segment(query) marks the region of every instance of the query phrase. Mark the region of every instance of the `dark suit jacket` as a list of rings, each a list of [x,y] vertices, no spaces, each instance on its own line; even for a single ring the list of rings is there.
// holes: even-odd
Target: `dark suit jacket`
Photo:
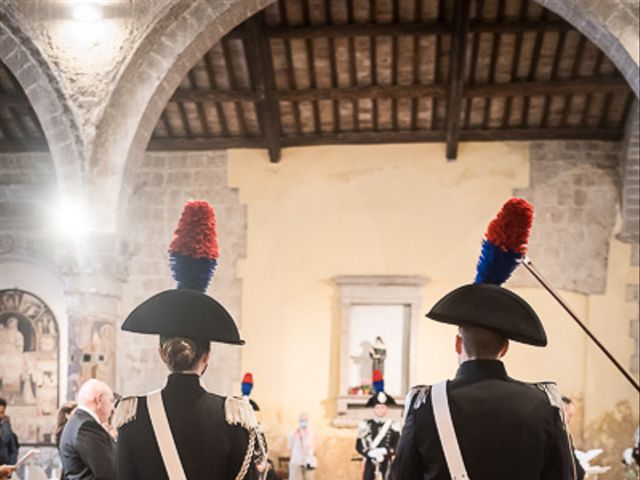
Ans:
[[[8,417],[5,417],[0,420],[0,465],[7,464],[12,465],[16,463],[18,451],[16,437],[12,429],[10,421]]]
[[[553,406],[546,394],[534,385],[523,383],[509,378],[502,363],[496,360],[475,360],[464,362],[460,367],[454,380],[448,382],[447,389],[452,419],[467,472],[472,480],[567,480],[573,478],[572,453],[559,409]],[[392,469],[392,480],[450,480],[449,473],[436,429],[429,389],[422,389],[422,393],[404,408],[409,408]]]
[[[87,412],[77,409],[70,418],[63,430],[59,447],[63,471],[62,480],[116,480],[115,443],[109,433]]]
[[[241,427],[228,424],[225,419],[224,404],[225,398],[208,392],[201,387],[198,376],[187,374],[171,374],[161,394],[167,414],[169,424],[186,477],[190,480],[233,480],[240,470],[248,444],[248,432]],[[138,397],[135,419],[119,427],[117,455],[119,480],[167,480],[168,478],[151,424],[147,406],[146,397]]]

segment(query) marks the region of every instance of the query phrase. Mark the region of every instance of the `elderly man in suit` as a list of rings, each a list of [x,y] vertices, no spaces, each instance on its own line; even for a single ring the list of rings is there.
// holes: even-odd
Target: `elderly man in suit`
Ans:
[[[110,415],[113,410],[113,394],[109,386],[98,380],[90,379],[80,389],[78,395],[78,407],[65,426],[62,435],[59,448],[63,469],[63,480],[116,480],[115,443],[107,428],[107,423]]]

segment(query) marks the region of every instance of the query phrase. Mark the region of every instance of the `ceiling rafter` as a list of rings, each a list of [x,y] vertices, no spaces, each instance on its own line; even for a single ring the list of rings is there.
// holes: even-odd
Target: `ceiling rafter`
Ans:
[[[476,84],[466,85],[461,94],[464,98],[484,97],[493,97],[549,95],[570,95],[578,91],[582,94],[600,92],[622,93],[628,90],[628,84],[621,77],[605,77],[601,78],[580,78],[550,81],[516,81],[509,83]],[[432,84],[430,85],[374,85],[359,87],[319,88],[275,90],[270,93],[280,101],[298,102],[308,100],[347,100],[373,98],[429,97],[446,98],[450,87],[446,84]],[[258,94],[252,90],[244,89],[230,90],[178,89],[171,98],[172,103],[188,101],[201,103],[230,102],[255,102],[259,100]]]
[[[281,137],[278,144],[282,147],[291,147],[313,145],[373,144],[400,143],[440,143],[446,140],[446,132],[429,130],[417,131],[408,130],[394,131],[355,131],[317,134],[315,133]],[[579,128],[532,129],[528,128],[507,128],[494,130],[476,129],[460,132],[460,141],[508,141],[529,140],[532,135],[541,140],[568,140],[585,138],[586,133],[591,140],[618,141],[622,139],[622,133],[619,129],[611,128],[602,129],[598,128],[585,129]],[[147,148],[151,151],[175,151],[192,150],[196,151],[235,148],[264,148],[264,142],[262,138],[256,137],[228,137],[226,138],[178,138],[172,139],[160,138],[152,139]]]
[[[275,90],[275,79],[269,40],[265,37],[263,27],[264,13],[262,12],[245,21],[248,63],[257,99],[256,106],[258,113],[260,128],[264,138],[264,144],[269,152],[271,162],[279,162],[281,155],[280,137],[281,133],[280,113],[277,99],[274,94]]]
[[[471,0],[455,0],[454,9],[454,24],[451,53],[449,81],[450,85],[447,97],[446,142],[446,159],[451,160],[456,159],[460,134],[461,112],[463,97],[467,41],[469,30],[469,24]]]

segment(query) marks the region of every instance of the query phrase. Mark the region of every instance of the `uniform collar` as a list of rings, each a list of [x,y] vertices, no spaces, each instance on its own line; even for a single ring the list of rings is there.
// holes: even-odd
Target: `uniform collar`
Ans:
[[[204,390],[200,383],[200,376],[194,373],[187,373],[177,372],[169,375],[167,382],[166,388],[170,389],[187,390]]]
[[[507,379],[508,377],[504,364],[498,360],[467,360],[460,365],[456,375],[456,379]]]

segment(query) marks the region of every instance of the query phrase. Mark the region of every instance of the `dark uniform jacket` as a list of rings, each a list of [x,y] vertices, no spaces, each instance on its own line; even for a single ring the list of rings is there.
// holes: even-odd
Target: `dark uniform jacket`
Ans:
[[[12,465],[16,463],[18,451],[16,437],[12,429],[10,421],[8,417],[3,417],[0,421],[0,465]]]
[[[63,471],[62,480],[116,480],[115,449],[115,442],[111,436],[90,414],[83,410],[77,408],[65,426],[61,438],[59,448]]]
[[[382,428],[386,420],[380,421],[373,419],[369,419],[361,427],[356,443],[356,450],[365,458],[364,480],[373,480],[375,477],[375,464],[367,455],[371,447],[371,444],[375,439]],[[380,466],[380,471],[384,477],[390,460],[395,451],[400,434],[393,424],[388,430],[384,437],[375,448],[386,448],[388,452],[385,461]]]
[[[462,457],[471,480],[565,480],[573,478],[572,454],[558,404],[554,406],[548,395],[538,386],[519,382],[508,377],[502,362],[495,360],[473,360],[462,363],[454,380],[448,382],[447,389],[451,414]],[[429,387],[421,387],[406,407],[408,411],[392,470],[392,480],[450,480],[449,473],[435,425]]]
[[[162,391],[162,397],[167,414],[169,424],[187,480],[234,480],[240,469],[247,449],[249,435],[247,431],[241,427],[228,424],[225,419],[225,398],[208,392],[201,386],[197,374],[170,374],[166,387]],[[117,453],[118,465],[118,480],[169,480],[165,469],[152,427],[147,407],[146,397],[138,397],[137,406],[134,417],[119,428]]]

